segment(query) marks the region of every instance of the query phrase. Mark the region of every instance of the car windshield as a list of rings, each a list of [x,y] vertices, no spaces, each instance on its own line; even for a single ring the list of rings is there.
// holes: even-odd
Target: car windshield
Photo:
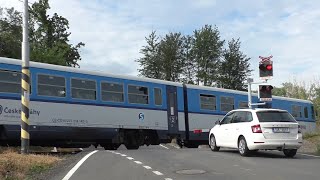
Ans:
[[[294,118],[287,112],[275,111],[263,111],[261,112],[257,112],[257,115],[260,122],[296,122]]]

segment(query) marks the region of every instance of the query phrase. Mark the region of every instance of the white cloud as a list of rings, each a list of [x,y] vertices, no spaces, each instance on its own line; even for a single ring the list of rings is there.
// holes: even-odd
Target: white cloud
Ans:
[[[253,78],[258,81],[258,56],[266,56],[273,55],[274,65],[274,79],[269,82],[277,86],[295,77],[299,79],[308,81],[319,75],[318,45],[320,40],[320,1],[298,1],[294,0],[282,1],[263,0],[257,1],[246,0],[242,1],[230,0],[221,1],[211,0],[191,1],[175,1],[165,0],[146,1],[142,0],[100,1],[96,0],[88,1],[70,0],[66,1],[60,0],[50,0],[51,9],[50,13],[56,12],[60,15],[65,17],[70,21],[71,42],[76,43],[81,41],[86,44],[82,51],[82,58],[81,67],[87,69],[136,75],[138,66],[134,60],[140,56],[139,50],[145,43],[145,38],[152,30],[156,30],[161,35],[173,31],[180,31],[186,34],[191,34],[194,29],[199,29],[205,24],[217,24],[223,38],[227,40],[240,37],[243,52],[252,58],[250,67],[254,69]],[[17,0],[1,0],[0,6],[9,7],[13,6],[22,11],[22,3]]]

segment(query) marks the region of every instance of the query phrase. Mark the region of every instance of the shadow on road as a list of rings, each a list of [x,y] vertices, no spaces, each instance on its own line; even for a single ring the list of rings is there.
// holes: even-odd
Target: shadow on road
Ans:
[[[282,159],[320,159],[320,158],[303,155],[297,153],[297,155],[292,158],[287,157],[280,151],[269,151],[262,150],[255,152],[251,152],[251,154],[247,157],[256,158],[265,158]],[[240,156],[239,152],[237,150],[229,149],[224,149],[219,151],[220,152],[232,154]]]

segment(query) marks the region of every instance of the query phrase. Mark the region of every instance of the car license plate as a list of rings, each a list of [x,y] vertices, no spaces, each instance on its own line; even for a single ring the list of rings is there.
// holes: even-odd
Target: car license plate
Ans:
[[[277,128],[273,128],[273,132],[276,133],[289,133],[290,131],[290,129],[288,128],[275,127]]]

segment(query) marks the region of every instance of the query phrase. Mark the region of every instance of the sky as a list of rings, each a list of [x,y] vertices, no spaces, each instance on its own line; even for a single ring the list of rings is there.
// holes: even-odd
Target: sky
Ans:
[[[234,38],[240,38],[242,52],[251,58],[250,63],[253,70],[251,77],[255,82],[259,82],[259,56],[273,56],[274,75],[273,79],[268,81],[269,84],[279,87],[285,82],[302,81],[309,82],[320,79],[319,43],[320,39],[320,0],[303,1],[299,0],[287,0],[283,1],[269,0],[252,1],[248,0],[129,0],[49,0],[50,7],[49,14],[57,13],[69,20],[70,43],[76,44],[81,41],[85,43],[85,47],[81,48],[80,53],[83,60],[79,63],[82,69],[119,74],[134,75],[138,74],[139,65],[135,60],[142,56],[139,51],[146,43],[145,38],[155,29],[158,35],[163,36],[170,32],[180,32],[185,35],[191,35],[195,29],[201,29],[205,24],[216,25],[220,31],[221,39],[228,41]],[[0,7],[13,7],[22,12],[23,4],[20,0],[0,0]],[[29,0],[30,4],[36,0]],[[253,85],[254,90],[258,85]]]

